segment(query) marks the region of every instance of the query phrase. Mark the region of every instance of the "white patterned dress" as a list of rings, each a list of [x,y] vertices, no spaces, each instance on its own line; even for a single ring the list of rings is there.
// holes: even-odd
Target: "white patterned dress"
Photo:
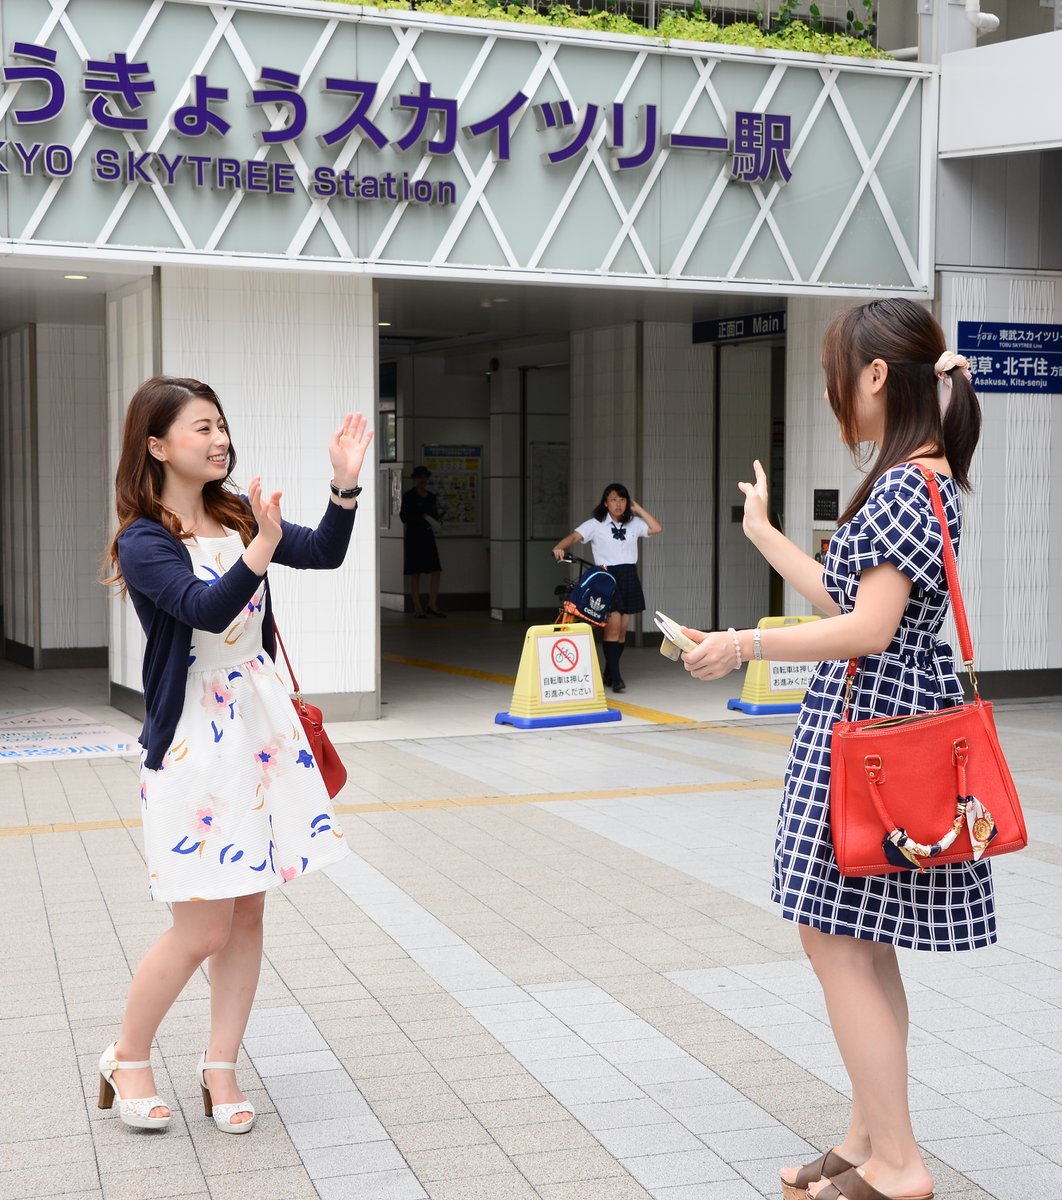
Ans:
[[[285,684],[262,645],[265,582],[222,635],[193,629],[184,707],[171,744],[157,772],[141,766],[141,803],[151,899],[167,902],[229,898],[261,892],[341,859],[347,852],[346,842]],[[238,533],[222,538],[197,538],[186,543],[197,579],[216,582],[244,551]]]

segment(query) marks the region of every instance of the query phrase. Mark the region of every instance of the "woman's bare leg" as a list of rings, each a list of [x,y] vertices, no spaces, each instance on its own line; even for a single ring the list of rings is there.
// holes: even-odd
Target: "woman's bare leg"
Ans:
[[[235,1062],[253,1003],[260,975],[262,956],[265,892],[237,898],[234,903],[230,935],[227,943],[210,957],[208,968],[211,991],[211,1032],[206,1054],[208,1061]],[[207,1071],[204,1075],[214,1103],[221,1104],[241,1101],[246,1098],[236,1084],[235,1073],[230,1071]],[[249,1113],[233,1115],[231,1123],[238,1124],[251,1118]]]
[[[228,941],[235,901],[227,900],[179,902],[172,905],[173,925],[151,947],[136,970],[128,995],[122,1027],[116,1045],[115,1056],[120,1061],[143,1061],[149,1059],[153,1040],[161,1022],[197,968]],[[150,1068],[114,1072],[115,1085],[123,1099],[147,1097],[156,1093]],[[170,1109],[159,1106],[151,1110],[150,1116],[166,1116]]]
[[[933,1182],[913,1135],[908,1098],[907,1039],[908,1027],[907,1006],[893,946],[819,931],[808,927],[801,927],[801,940],[823,989],[832,1028],[853,1088],[853,1122],[844,1146],[856,1151],[865,1135],[870,1154],[861,1165],[867,1181],[887,1196],[917,1197],[930,1193]],[[808,1195],[815,1196],[821,1186],[811,1185]]]

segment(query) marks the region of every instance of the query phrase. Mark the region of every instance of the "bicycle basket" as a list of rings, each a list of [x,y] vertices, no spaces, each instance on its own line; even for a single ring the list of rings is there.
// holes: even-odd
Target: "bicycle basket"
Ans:
[[[595,567],[585,571],[573,586],[568,598],[564,603],[564,609],[571,614],[596,626],[604,626],[608,616],[616,586],[616,580],[608,571]]]

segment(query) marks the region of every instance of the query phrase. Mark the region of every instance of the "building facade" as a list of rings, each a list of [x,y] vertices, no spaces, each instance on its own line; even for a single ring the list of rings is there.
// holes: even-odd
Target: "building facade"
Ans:
[[[1048,201],[1058,169],[1057,148],[1005,156],[960,142],[941,159],[949,62],[870,62],[308,3],[103,0],[0,0],[4,56],[0,316],[0,544],[6,655],[31,666],[108,663],[114,702],[137,708],[141,636],[132,613],[98,586],[123,409],[138,382],[157,371],[206,379],[224,400],[243,468],[284,489],[287,515],[312,524],[327,501],[327,434],[351,407],[370,413],[379,433],[348,565],[323,581],[280,571],[272,582],[306,688],[339,717],[379,713],[379,606],[401,603],[399,496],[413,464],[427,460],[447,499],[446,592],[518,620],[548,607],[556,578],[548,547],[588,513],[605,482],[622,479],[668,526],[643,563],[652,604],[696,624],[748,624],[771,611],[803,612],[746,549],[734,511],[752,456],[769,461],[777,513],[791,537],[812,549],[856,480],[823,401],[818,342],[832,313],[862,296],[897,293],[934,304],[950,337],[966,324],[1050,327],[1060,321],[1060,240]],[[985,392],[986,431],[964,537],[963,577],[982,666],[1035,693],[1062,674],[1059,587],[1056,393],[1014,378],[1014,390]],[[918,32],[923,43],[966,35],[948,4]]]

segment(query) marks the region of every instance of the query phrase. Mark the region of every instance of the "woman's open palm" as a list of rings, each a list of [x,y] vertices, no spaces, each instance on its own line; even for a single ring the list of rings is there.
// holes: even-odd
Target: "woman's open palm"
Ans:
[[[280,505],[282,492],[275,492],[267,496],[263,494],[260,477],[255,477],[251,482],[248,489],[248,496],[259,534],[276,545],[282,538],[281,511]]]
[[[374,432],[369,429],[366,416],[361,413],[353,414],[347,413],[340,427],[332,436],[329,445],[329,454],[335,479],[338,485],[345,487],[355,486]]]

